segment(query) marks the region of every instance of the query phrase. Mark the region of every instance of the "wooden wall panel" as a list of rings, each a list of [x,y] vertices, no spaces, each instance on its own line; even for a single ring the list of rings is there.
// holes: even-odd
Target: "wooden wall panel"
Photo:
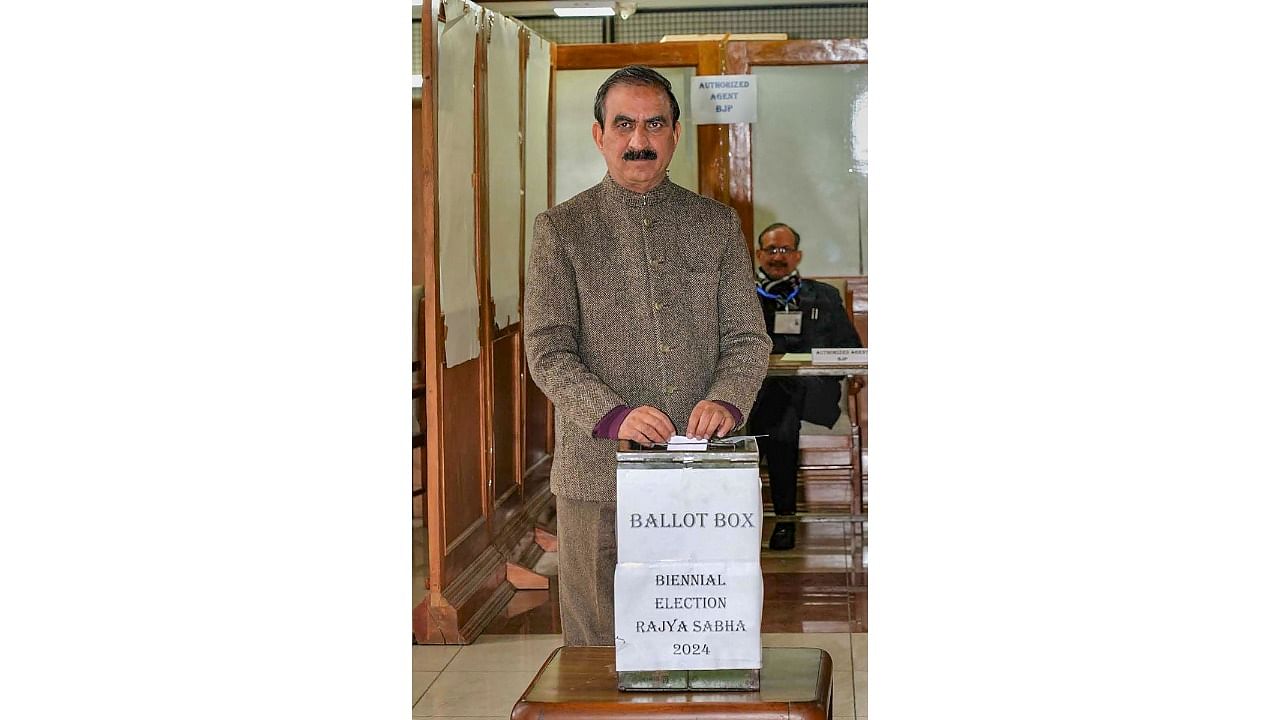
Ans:
[[[464,531],[483,515],[482,437],[484,432],[480,383],[481,364],[479,360],[471,360],[454,367],[444,369],[443,376],[444,434],[442,480],[443,484],[444,538],[447,546],[458,540]]]
[[[524,438],[524,471],[526,475],[533,471],[539,463],[547,457],[550,451],[548,438],[552,431],[551,424],[551,410],[549,401],[528,375],[527,365],[522,359],[525,399]]]
[[[653,67],[695,66],[699,64],[699,43],[646,43],[642,44],[583,44],[557,45],[555,51],[555,70],[620,68],[630,64],[642,64]]]
[[[423,123],[421,101],[414,100],[412,106],[412,182],[412,206],[413,216],[411,225],[412,229],[412,285],[423,285],[426,265],[425,259],[426,244],[423,240],[423,196],[421,179],[423,174],[422,128]]]
[[[493,450],[494,464],[494,496],[498,499],[517,486],[517,452],[516,443],[518,416],[516,409],[516,400],[519,389],[517,383],[517,336],[509,333],[493,342],[493,402],[494,446]]]

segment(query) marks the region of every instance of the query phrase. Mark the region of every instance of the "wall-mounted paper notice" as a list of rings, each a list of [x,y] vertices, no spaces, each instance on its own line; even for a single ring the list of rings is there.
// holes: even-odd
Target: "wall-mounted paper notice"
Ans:
[[[693,76],[691,84],[691,106],[695,124],[752,123],[757,120],[757,90],[756,79],[751,75],[719,75],[715,76]]]

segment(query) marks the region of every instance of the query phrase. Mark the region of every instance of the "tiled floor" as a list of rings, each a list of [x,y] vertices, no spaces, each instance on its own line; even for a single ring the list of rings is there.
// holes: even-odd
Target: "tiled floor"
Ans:
[[[762,644],[766,646],[803,646],[824,648],[832,657],[834,666],[835,718],[867,718],[867,570],[864,563],[865,531],[864,524],[846,521],[804,522],[799,527],[797,548],[783,553],[762,549],[765,592]],[[554,555],[547,555],[536,569],[551,576],[549,591],[520,591],[477,641],[469,646],[414,646],[413,717],[509,719],[511,709],[551,651],[561,644]],[[762,532],[766,539],[772,531],[771,518]]]

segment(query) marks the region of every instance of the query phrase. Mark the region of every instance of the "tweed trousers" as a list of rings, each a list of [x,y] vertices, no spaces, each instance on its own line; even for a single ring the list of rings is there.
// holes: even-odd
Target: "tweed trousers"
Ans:
[[[556,495],[557,531],[560,544],[558,578],[558,591],[565,646],[614,646],[614,573],[617,555],[615,526],[616,522],[616,503],[574,500]]]

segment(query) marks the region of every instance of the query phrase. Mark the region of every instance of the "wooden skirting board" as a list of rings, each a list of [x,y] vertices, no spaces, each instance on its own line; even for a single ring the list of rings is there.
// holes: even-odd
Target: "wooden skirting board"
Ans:
[[[523,512],[511,519],[488,547],[441,594],[430,593],[413,611],[413,635],[416,644],[469,644],[475,641],[491,621],[499,615],[521,586],[530,586],[536,590],[547,590],[548,580],[528,569],[535,564],[545,550],[535,541],[537,523],[543,522],[554,501],[548,484],[540,483],[531,498],[526,498]]]

